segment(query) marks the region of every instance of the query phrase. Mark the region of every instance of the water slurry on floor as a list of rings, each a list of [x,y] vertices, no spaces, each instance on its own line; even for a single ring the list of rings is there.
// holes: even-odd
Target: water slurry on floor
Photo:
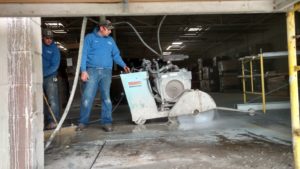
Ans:
[[[285,169],[293,168],[292,152],[290,130],[290,126],[284,122],[285,118],[275,119],[276,114],[281,114],[286,112],[273,112],[272,116],[268,116],[260,113],[255,116],[251,116],[241,113],[220,111],[215,113],[213,119],[209,118],[190,116],[183,116],[178,118],[178,124],[163,122],[151,122],[144,125],[137,125],[125,123],[114,124],[115,130],[111,133],[106,133],[102,131],[100,126],[95,124],[80,132],[73,136],[69,143],[64,143],[61,145],[57,145],[45,153],[46,169],[60,168],[61,169],[99,169],[97,168],[114,169],[128,168],[136,169],[140,168],[147,169],[157,168],[164,169],[176,168],[177,169],[193,168],[229,169],[252,168],[267,169],[271,168],[276,169]]]

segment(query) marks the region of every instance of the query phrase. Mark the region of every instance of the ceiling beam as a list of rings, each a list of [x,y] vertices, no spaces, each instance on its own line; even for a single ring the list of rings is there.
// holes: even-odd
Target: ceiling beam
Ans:
[[[19,16],[27,16],[50,17],[61,17],[65,16],[67,17],[98,16],[102,15],[111,16],[124,16],[147,15],[177,15],[200,14],[228,14],[251,13],[268,13],[275,12],[273,6],[273,0],[221,0],[217,1],[213,0],[211,1],[206,0],[202,1],[181,1],[171,2],[167,1],[161,2],[132,2],[125,5],[124,3],[15,3],[2,3],[0,6],[0,17]]]
[[[280,11],[286,10],[288,9],[298,2],[300,2],[300,0],[274,0],[275,4],[275,10]]]
[[[120,3],[124,2],[124,0],[0,0],[0,3]],[[128,0],[128,3],[137,2],[179,2],[183,0]],[[208,1],[206,0],[186,0],[189,1]],[[213,1],[215,1],[214,0],[210,0]],[[218,0],[215,0],[216,1]]]

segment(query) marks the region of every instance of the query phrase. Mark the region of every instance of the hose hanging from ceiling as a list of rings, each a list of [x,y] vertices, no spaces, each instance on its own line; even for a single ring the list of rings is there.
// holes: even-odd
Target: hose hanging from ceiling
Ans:
[[[162,19],[159,25],[157,35],[158,40],[158,44],[160,51],[161,54],[160,54],[148,45],[143,39],[135,28],[131,23],[125,21],[112,23],[114,25],[126,24],[130,26],[136,34],[140,40],[144,45],[145,46],[152,52],[160,58],[162,57],[162,51],[160,43],[160,34],[159,36],[161,26],[166,17],[166,14]],[[98,24],[100,23],[90,18],[88,19],[94,23]]]
[[[166,17],[166,16],[167,15],[163,16],[162,20],[160,22],[157,32],[157,37],[158,45],[161,55],[163,55],[162,48],[161,49],[160,35],[160,31],[162,24],[164,21]]]
[[[78,57],[76,69],[75,75],[74,82],[72,89],[67,105],[61,118],[57,126],[51,135],[45,146],[45,151],[49,147],[53,140],[56,135],[56,134],[60,129],[63,123],[67,116],[71,105],[73,101],[74,96],[78,82],[80,66],[81,64],[82,52],[83,44],[86,28],[87,21],[87,17],[84,17],[82,23],[81,33],[80,37],[80,41]]]

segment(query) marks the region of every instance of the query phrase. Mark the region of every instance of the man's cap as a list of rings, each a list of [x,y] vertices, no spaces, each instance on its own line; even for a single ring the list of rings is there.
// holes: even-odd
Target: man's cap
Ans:
[[[103,20],[105,21],[101,21],[99,24],[99,26],[105,26],[106,28],[112,30],[110,29],[114,29],[114,27],[110,21],[108,20]]]
[[[42,32],[42,36],[44,37],[53,38],[53,32],[49,29],[43,29]]]

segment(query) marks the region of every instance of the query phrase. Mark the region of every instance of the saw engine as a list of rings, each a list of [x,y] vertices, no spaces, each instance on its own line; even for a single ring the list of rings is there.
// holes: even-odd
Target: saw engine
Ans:
[[[191,90],[191,78],[192,80],[191,72],[183,68],[180,68],[176,65],[172,64],[171,59],[169,58],[164,62],[160,62],[157,60],[152,60],[152,61],[144,59],[142,63],[142,68],[138,69],[137,72],[126,74],[121,74],[121,78],[122,82],[130,109],[133,121],[137,124],[144,124],[149,119],[168,117],[174,117],[189,114],[196,114],[216,108],[216,105],[213,99],[206,93],[199,90]],[[174,57],[178,59],[178,56]]]
[[[167,109],[173,106],[178,100],[180,96],[181,95],[186,91],[190,90],[191,88],[191,72],[183,68],[179,70],[178,66],[174,65],[169,61],[168,60],[167,64],[160,67],[157,61],[155,60],[151,61],[144,59],[142,64],[143,68],[142,71],[147,71],[150,76],[150,79],[152,79],[152,83],[151,84],[153,92],[155,100],[160,104],[160,109],[163,110]]]

